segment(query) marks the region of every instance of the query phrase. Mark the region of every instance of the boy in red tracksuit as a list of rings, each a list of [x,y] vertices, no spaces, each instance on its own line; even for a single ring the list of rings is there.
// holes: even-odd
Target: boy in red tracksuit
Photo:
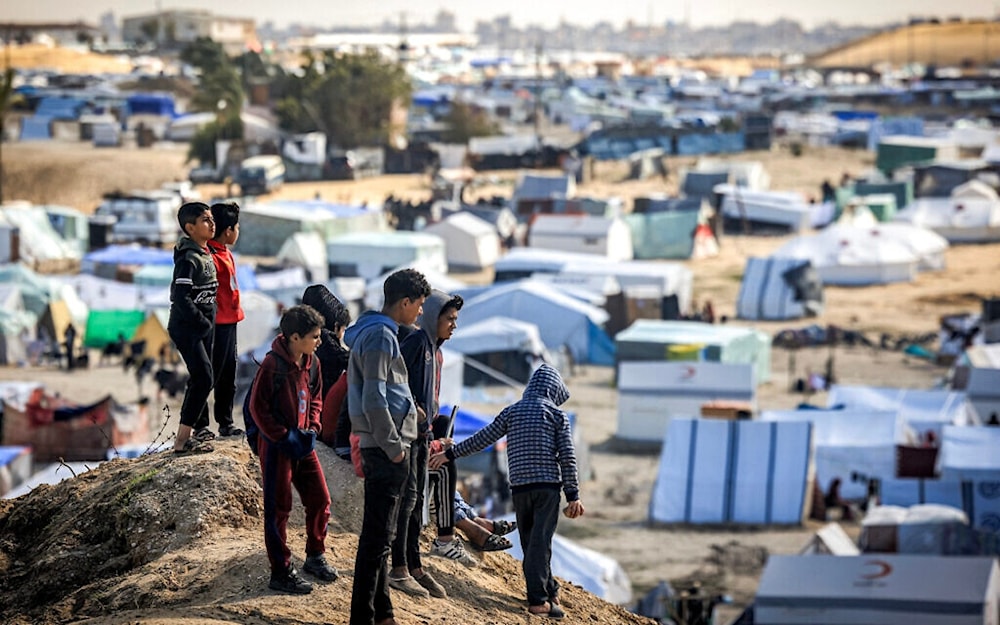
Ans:
[[[291,555],[287,546],[286,529],[292,502],[291,486],[297,490],[305,508],[307,538],[304,571],[324,581],[335,581],[339,574],[324,558],[330,498],[322,468],[313,447],[321,427],[322,389],[318,360],[314,354],[320,343],[324,318],[314,309],[303,304],[286,309],[280,320],[281,333],[273,341],[271,350],[264,359],[253,383],[250,404],[251,415],[259,430],[258,445],[263,485],[265,545],[271,569],[269,588],[283,592],[306,595],[314,589],[311,583],[301,578],[291,563]]]
[[[222,437],[236,437],[244,435],[244,431],[233,423],[233,410],[236,388],[237,348],[237,323],[243,320],[245,316],[240,304],[240,293],[237,280],[235,260],[229,248],[239,239],[239,206],[234,202],[220,202],[212,205],[211,210],[216,226],[214,238],[207,242],[218,277],[217,308],[215,322],[212,362],[214,377],[214,417],[218,427],[218,435]],[[194,431],[205,438],[210,437],[208,407],[206,402]]]

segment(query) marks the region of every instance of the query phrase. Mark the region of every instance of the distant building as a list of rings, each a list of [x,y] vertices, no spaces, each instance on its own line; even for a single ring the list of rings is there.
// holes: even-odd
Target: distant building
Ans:
[[[254,19],[217,16],[206,10],[167,10],[162,12],[123,18],[122,37],[126,43],[137,44],[153,43],[162,48],[180,48],[202,37],[207,37],[223,46],[228,55],[236,55],[258,46],[255,23]]]
[[[100,30],[92,25],[77,21],[78,22],[68,22],[0,23],[0,40],[24,44],[47,39],[59,45],[77,45],[93,41],[101,36]]]

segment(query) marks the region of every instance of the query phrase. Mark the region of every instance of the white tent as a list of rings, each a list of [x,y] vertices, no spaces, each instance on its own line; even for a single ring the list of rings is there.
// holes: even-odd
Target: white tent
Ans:
[[[273,298],[260,291],[240,291],[240,303],[245,315],[245,319],[237,324],[237,347],[244,352],[249,351],[272,339],[277,333],[277,328],[279,319],[278,308],[278,302]]]
[[[945,426],[942,430],[939,461],[941,480],[976,480],[985,479],[1000,481],[1000,446],[1000,427],[981,426],[973,427]]]
[[[591,254],[614,261],[628,261],[634,257],[631,230],[626,222],[618,218],[610,218],[587,215],[550,215],[544,214],[536,216],[530,227],[528,241],[529,247],[580,253]]]
[[[980,422],[986,423],[992,415],[996,414],[1000,415],[1000,343],[974,345],[965,351],[964,360],[968,362],[969,378],[965,388],[970,407],[975,411]]]
[[[601,309],[581,302],[543,284],[529,280],[520,282],[500,284],[466,301],[460,316],[462,323],[470,324],[499,316],[536,324],[542,340],[549,349],[556,350],[567,347],[576,361],[600,364],[611,364],[613,348],[610,340],[601,328],[609,318],[608,313]]]
[[[76,245],[68,242],[54,229],[45,211],[26,202],[3,203],[2,221],[17,228],[19,232],[19,256],[22,263],[34,268],[42,268],[48,270],[64,270],[81,260],[82,256]]]
[[[331,275],[359,276],[369,280],[373,279],[390,270],[416,262],[427,268],[444,275],[448,269],[444,241],[440,236],[415,232],[393,232],[356,232],[328,239],[327,252]]]
[[[799,555],[820,555],[851,556],[860,554],[859,548],[850,537],[838,523],[829,523],[817,531],[804,547],[799,551]]]
[[[530,354],[540,355],[544,353],[545,346],[540,337],[538,325],[505,317],[497,316],[469,324],[461,323],[461,332],[457,332],[448,342],[449,349],[464,354],[472,354],[503,351],[518,351]]]
[[[144,286],[107,279],[83,273],[62,278],[75,292],[88,310],[110,310],[121,309],[148,310],[154,305],[150,302],[166,301],[166,305],[169,306],[169,287]]]
[[[454,278],[439,270],[436,264],[418,260],[406,263],[397,267],[393,267],[381,275],[367,281],[365,288],[364,304],[367,308],[375,310],[380,309],[384,301],[384,282],[389,275],[403,268],[414,268],[422,273],[432,288],[448,293],[454,293],[468,286],[461,281]]]
[[[296,232],[289,237],[281,247],[277,254],[277,260],[280,264],[299,266],[308,271],[310,281],[315,283],[327,281],[329,276],[329,267],[326,244],[320,234],[316,232]]]
[[[736,306],[737,317],[750,320],[765,319],[769,320],[798,318],[818,314],[822,308],[822,286],[809,262],[798,259],[778,258],[752,258],[747,258]],[[817,278],[811,289],[808,283],[808,275],[802,280],[805,284],[800,285],[798,293],[794,283],[785,276],[790,272],[812,274]],[[804,264],[809,267],[800,269]]]
[[[630,361],[618,363],[618,387],[619,393],[616,438],[634,441],[657,442],[661,440],[671,421],[677,417],[698,417],[702,404],[718,400],[747,402],[754,408],[756,400],[756,383],[753,366],[746,364],[726,364],[715,362]]]
[[[959,197],[939,198],[918,198],[904,209],[896,213],[894,219],[899,222],[905,222],[932,230],[952,243],[984,242],[1000,240],[1000,200],[973,195],[969,192],[964,192],[968,194]]]
[[[751,222],[779,226],[791,232],[799,232],[809,228],[812,220],[812,209],[800,193],[776,191],[752,191],[740,186],[728,184],[715,185],[713,192],[722,195],[721,210],[725,218],[733,220],[747,220]]]
[[[580,586],[585,590],[610,603],[621,605],[629,604],[632,600],[632,585],[625,571],[617,561],[601,553],[584,547],[557,534],[553,536],[551,566],[553,575],[564,579]],[[515,531],[507,536],[514,545],[507,553],[515,559],[524,560],[519,533]]]
[[[658,471],[650,502],[650,521],[666,523],[704,523],[801,524],[806,510],[807,494],[811,478],[811,426],[807,423],[772,423],[708,419],[674,419],[668,427],[663,443]]]
[[[930,390],[859,386],[833,385],[828,392],[827,408],[835,407],[858,411],[891,411],[899,414],[908,425],[919,434],[931,429],[939,436],[944,425],[970,425],[975,423],[974,417],[969,411],[965,393],[945,390]]]
[[[995,559],[988,557],[954,557],[914,555],[866,554],[857,556],[830,557],[770,555],[762,575],[754,602],[754,622],[760,625],[840,625],[847,623],[876,625],[997,625],[1000,590],[1000,570]]]
[[[444,347],[440,350],[443,356],[444,364],[441,374],[441,379],[439,395],[440,404],[453,406],[462,404],[462,395],[464,364],[464,356],[460,353]]]
[[[478,270],[493,266],[500,255],[500,239],[496,229],[492,224],[466,211],[461,211],[451,215],[441,221],[424,228],[425,233],[436,235],[444,239],[448,268],[455,270]]]
[[[867,480],[853,481],[852,475],[863,475],[867,478],[888,479],[894,478],[896,473],[896,445],[905,439],[905,428],[898,414],[890,411],[824,410],[797,410],[765,411],[761,414],[762,421],[797,422],[811,422],[814,427],[814,435],[816,478],[822,489],[826,489],[834,478],[841,478],[841,495],[846,498],[863,498],[867,493]]]

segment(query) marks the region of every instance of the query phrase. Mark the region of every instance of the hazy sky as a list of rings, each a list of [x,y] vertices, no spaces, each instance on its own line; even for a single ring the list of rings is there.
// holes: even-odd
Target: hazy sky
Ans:
[[[481,0],[426,0],[420,3],[408,0],[293,0],[286,2],[262,0],[0,0],[0,21],[69,21],[80,19],[96,24],[99,15],[111,9],[117,18],[154,12],[158,8],[205,8],[219,14],[254,18],[260,22],[271,20],[281,26],[293,21],[321,26],[345,25],[354,26],[378,23],[384,19],[396,21],[405,11],[407,24],[429,23],[438,10],[447,9],[455,14],[461,29],[471,31],[474,22],[503,14],[510,15],[515,26],[521,27],[533,24],[551,27],[563,20],[572,24],[585,25],[604,20],[621,27],[628,19],[641,24],[683,21],[687,16],[693,26],[728,24],[735,19],[768,22],[784,17],[799,21],[808,28],[827,20],[835,20],[844,24],[875,24],[906,20],[909,16],[962,17],[993,17],[1000,11],[1000,0],[839,0],[831,2],[800,0],[507,0],[501,2],[485,2]]]

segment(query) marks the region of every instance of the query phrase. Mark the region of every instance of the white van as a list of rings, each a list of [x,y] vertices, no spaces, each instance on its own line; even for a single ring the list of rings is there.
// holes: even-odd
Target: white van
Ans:
[[[126,195],[107,195],[95,211],[95,215],[110,215],[117,218],[112,230],[112,243],[131,243],[135,242],[146,245],[171,246],[177,242],[180,231],[177,219],[177,213],[182,201],[180,195],[171,191],[162,190],[158,191],[136,191]]]
[[[284,181],[286,169],[281,157],[277,155],[261,155],[245,159],[241,164],[238,181],[243,195],[258,195],[267,193],[280,187]]]

